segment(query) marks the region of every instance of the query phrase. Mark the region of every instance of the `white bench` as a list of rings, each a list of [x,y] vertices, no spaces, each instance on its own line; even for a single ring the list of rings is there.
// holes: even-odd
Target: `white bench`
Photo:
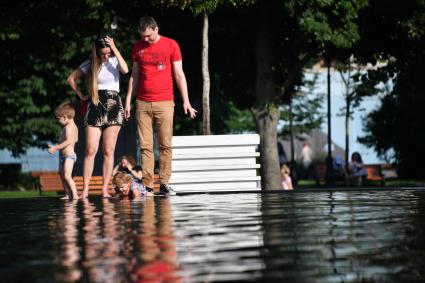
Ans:
[[[217,192],[246,191],[260,191],[259,185],[261,177],[256,175],[260,166],[257,162],[257,158],[260,154],[256,151],[260,141],[259,134],[241,134],[239,135],[217,135],[195,136],[174,136],[172,142],[173,151],[172,172],[170,184],[177,193],[182,192]]]

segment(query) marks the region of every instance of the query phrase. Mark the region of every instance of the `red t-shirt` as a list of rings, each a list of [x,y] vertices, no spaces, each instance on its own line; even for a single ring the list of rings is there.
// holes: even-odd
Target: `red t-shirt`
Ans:
[[[176,41],[161,35],[159,41],[153,44],[150,44],[142,40],[141,40],[135,44],[132,50],[132,61],[139,63],[139,81],[137,99],[150,102],[157,101],[166,101],[173,100],[173,89],[172,66],[172,62],[182,60],[180,49]]]

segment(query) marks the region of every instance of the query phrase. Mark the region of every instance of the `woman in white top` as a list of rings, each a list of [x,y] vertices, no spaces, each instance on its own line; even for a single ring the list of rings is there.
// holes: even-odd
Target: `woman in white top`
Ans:
[[[86,137],[86,147],[84,160],[83,179],[83,189],[82,198],[88,197],[89,184],[93,170],[95,156],[98,150],[99,142],[101,136],[103,133],[103,180],[102,193],[103,197],[110,197],[108,190],[108,184],[111,177],[114,163],[114,153],[118,134],[123,123],[124,112],[119,92],[119,75],[128,73],[128,67],[125,61],[116,47],[114,41],[111,37],[106,35],[97,37],[92,47],[91,58],[82,63],[68,78],[68,82],[73,90],[81,100],[85,101],[89,100],[87,111],[85,115]],[[78,87],[77,81],[81,78],[85,78],[88,95],[84,95]]]

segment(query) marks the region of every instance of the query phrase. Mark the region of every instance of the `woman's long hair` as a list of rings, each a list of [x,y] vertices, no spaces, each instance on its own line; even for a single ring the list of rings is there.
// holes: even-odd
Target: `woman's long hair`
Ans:
[[[92,46],[90,67],[89,68],[88,75],[86,78],[86,83],[87,91],[90,97],[93,104],[97,106],[99,102],[98,87],[98,75],[100,71],[101,65],[100,50],[104,48],[109,48],[104,39],[105,35],[97,37],[95,41]]]

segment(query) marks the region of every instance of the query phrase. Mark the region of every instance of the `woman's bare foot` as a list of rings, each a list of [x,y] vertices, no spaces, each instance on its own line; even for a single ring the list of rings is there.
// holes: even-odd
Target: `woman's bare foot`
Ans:
[[[104,198],[111,198],[112,196],[108,193],[103,193],[102,196]]]
[[[79,198],[79,196],[77,194],[73,196],[73,200],[78,200]]]

